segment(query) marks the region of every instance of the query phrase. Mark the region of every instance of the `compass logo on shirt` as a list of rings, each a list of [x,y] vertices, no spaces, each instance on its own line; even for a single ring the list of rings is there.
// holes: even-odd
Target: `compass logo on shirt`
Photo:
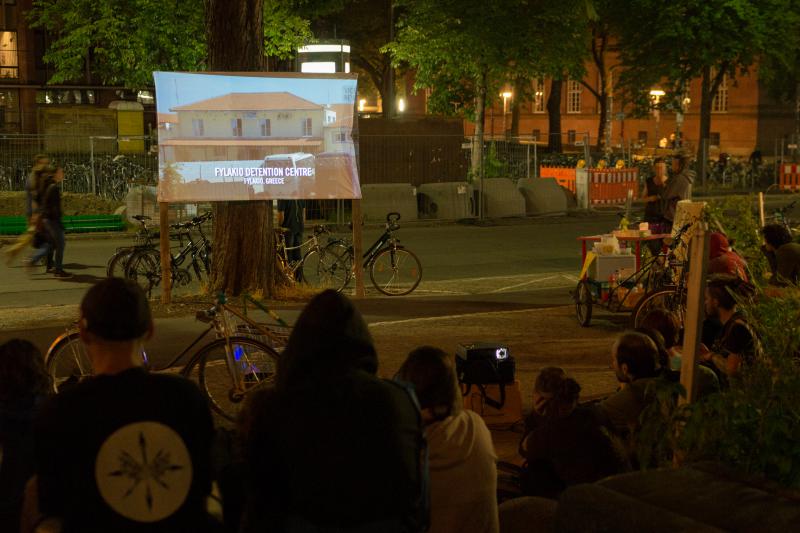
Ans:
[[[183,440],[176,432],[167,426],[156,422],[138,422],[124,426],[109,436],[100,448],[95,465],[95,478],[99,492],[104,501],[115,511],[126,518],[139,522],[154,522],[169,517],[184,503],[189,492],[192,479],[192,466],[190,456]]]

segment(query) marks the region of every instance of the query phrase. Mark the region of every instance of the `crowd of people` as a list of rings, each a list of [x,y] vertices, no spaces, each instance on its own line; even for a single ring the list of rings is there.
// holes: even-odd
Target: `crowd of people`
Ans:
[[[235,431],[215,429],[206,400],[194,383],[182,377],[146,372],[141,366],[141,347],[154,333],[147,297],[134,282],[111,277],[90,288],[80,304],[79,330],[95,375],[54,395],[41,353],[28,342],[13,339],[0,347],[0,530],[32,532],[55,525],[62,532],[137,531],[231,531],[498,532],[503,515],[498,504],[496,455],[489,429],[478,413],[464,409],[454,356],[430,345],[413,349],[392,380],[378,378],[378,357],[367,325],[350,300],[331,290],[315,296],[300,314],[278,365],[274,386],[250,394]],[[555,499],[573,484],[592,482],[636,467],[635,436],[656,381],[680,379],[681,329],[677,316],[658,308],[646,315],[642,329],[621,333],[611,348],[611,365],[621,386],[602,402],[582,404],[579,383],[559,368],[544,368],[535,381],[532,411],[519,450],[524,465],[519,476],[519,494]],[[697,394],[714,394],[756,357],[758,343],[730,293],[739,291],[740,278],[724,275],[709,282],[706,298],[708,315],[722,324],[710,348],[704,348]],[[221,500],[221,513],[209,514],[209,498]]]

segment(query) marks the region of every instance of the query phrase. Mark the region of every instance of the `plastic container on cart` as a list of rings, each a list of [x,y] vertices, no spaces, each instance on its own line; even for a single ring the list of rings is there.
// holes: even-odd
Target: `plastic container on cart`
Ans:
[[[636,256],[627,254],[623,255],[619,254],[611,255],[598,255],[593,262],[589,270],[589,276],[596,280],[604,281],[608,280],[613,273],[617,271],[631,269],[636,270]]]

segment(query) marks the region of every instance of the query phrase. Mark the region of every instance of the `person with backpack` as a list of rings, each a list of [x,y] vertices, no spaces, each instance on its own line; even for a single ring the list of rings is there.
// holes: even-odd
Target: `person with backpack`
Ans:
[[[287,231],[285,236],[287,251],[287,255],[290,262],[298,261],[302,259],[302,251],[299,247],[303,241],[303,237],[305,216],[305,201],[301,200],[278,200],[278,221],[279,227],[283,228]],[[302,269],[298,269],[298,274],[302,274]]]
[[[495,533],[499,530],[496,488],[497,484],[496,456],[490,432],[484,421],[476,412],[464,409],[456,372],[454,357],[435,347],[423,346],[411,351],[395,378],[412,384],[420,403],[428,444],[430,475],[431,519],[430,533]]]
[[[427,473],[421,415],[413,393],[399,383],[377,378],[378,359],[367,325],[350,300],[333,290],[326,290],[313,298],[299,316],[278,365],[274,387],[257,391],[250,397],[239,423],[245,469],[245,507],[239,528],[244,533],[268,531],[283,532],[347,531],[399,533],[424,531],[427,520]]]

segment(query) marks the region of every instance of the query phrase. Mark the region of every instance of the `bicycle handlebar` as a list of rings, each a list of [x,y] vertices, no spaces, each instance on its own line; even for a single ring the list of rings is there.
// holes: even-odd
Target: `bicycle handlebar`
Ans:
[[[400,213],[396,212],[389,212],[387,215],[386,219],[387,223],[395,223],[401,219],[401,217]]]

